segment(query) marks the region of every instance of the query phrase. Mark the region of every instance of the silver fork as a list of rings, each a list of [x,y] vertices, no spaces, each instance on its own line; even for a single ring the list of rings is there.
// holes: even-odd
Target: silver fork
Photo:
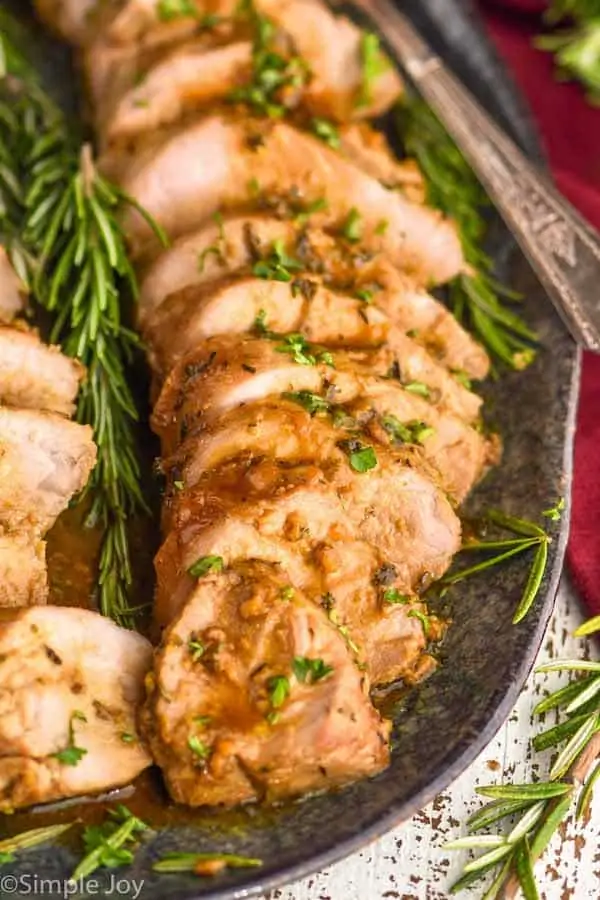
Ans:
[[[514,143],[493,121],[420,36],[407,19],[387,0],[352,0],[371,18],[396,54],[399,62],[460,148],[519,244],[575,340],[586,349],[600,353],[600,236],[559,193],[544,174],[530,162]]]

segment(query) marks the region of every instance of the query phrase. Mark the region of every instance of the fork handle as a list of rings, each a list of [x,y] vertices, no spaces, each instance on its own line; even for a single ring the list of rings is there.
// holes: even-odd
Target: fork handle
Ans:
[[[373,19],[422,95],[454,139],[521,247],[575,340],[585,348],[600,353],[600,237],[562,196],[546,176],[539,171],[497,125],[421,38],[404,16],[387,0],[355,0]]]

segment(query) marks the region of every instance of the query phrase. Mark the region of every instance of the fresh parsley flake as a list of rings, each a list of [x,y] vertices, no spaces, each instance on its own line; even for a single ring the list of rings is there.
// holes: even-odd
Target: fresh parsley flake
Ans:
[[[192,658],[194,662],[198,661],[204,654],[206,649],[204,644],[199,640],[192,636],[188,642],[188,649]]]
[[[292,666],[294,674],[298,681],[309,684],[314,684],[322,680],[333,672],[333,667],[325,664],[323,660],[319,658],[315,659],[297,656],[294,657]]]
[[[555,506],[542,512],[542,515],[548,519],[553,522],[559,522],[561,518],[562,513],[565,507],[565,501],[562,497],[555,505]]]
[[[285,601],[289,601],[293,599],[295,595],[295,589],[290,585],[281,589],[280,594],[280,598]]]
[[[288,697],[290,693],[290,683],[288,677],[281,675],[271,676],[267,681],[267,689],[271,706],[276,710],[282,707],[285,701]]]
[[[188,737],[187,745],[194,755],[200,759],[203,760],[207,760],[211,753],[211,748],[206,743],[196,736],[193,735]]]
[[[377,79],[391,67],[391,63],[381,49],[379,37],[375,34],[370,32],[363,32],[360,43],[360,54],[362,73],[362,81],[356,103],[357,106],[365,106],[371,103],[373,98],[373,88]]]
[[[404,605],[411,602],[411,598],[409,595],[403,594],[396,588],[385,589],[383,593],[383,598],[386,603],[397,605]]]
[[[283,239],[274,241],[270,252],[267,256],[255,263],[252,270],[255,276],[266,280],[273,280],[287,283],[292,281],[292,272],[301,270],[304,267],[300,261],[288,255],[285,249]]]
[[[348,456],[350,467],[355,471],[359,473],[364,473],[376,467],[378,462],[376,454],[372,446],[363,445],[358,439],[349,439],[351,440],[340,441],[338,445]]]
[[[77,746],[75,740],[74,725],[75,721],[87,722],[85,714],[79,710],[75,710],[70,717],[68,743],[67,747],[50,755],[63,765],[76,766],[87,753],[87,749],[83,748]]]
[[[332,122],[323,118],[313,118],[311,122],[311,128],[314,134],[329,146],[334,149],[339,149],[341,142],[339,131],[336,125]]]
[[[211,572],[220,572],[223,570],[224,562],[222,557],[209,555],[200,558],[193,564],[187,570],[190,575],[195,578],[200,578]]]
[[[363,234],[363,222],[362,217],[356,207],[353,207],[348,214],[348,215],[341,228],[341,234],[349,241],[353,243],[359,242]]]
[[[169,22],[182,17],[186,17],[199,18],[199,14],[196,6],[193,0],[158,0],[156,7],[159,19],[164,22]]]
[[[429,618],[426,614],[419,610],[411,609],[408,613],[408,617],[415,618],[419,620],[422,626],[425,637],[429,637],[430,632],[431,628],[431,622]]]
[[[134,734],[127,732],[121,732],[120,738],[123,743],[134,743],[138,740]]]
[[[435,429],[420,421],[412,421],[407,423],[403,423],[396,417],[392,415],[387,415],[382,418],[382,425],[393,441],[397,443],[416,444],[423,444],[426,439],[430,437],[435,433]]]
[[[329,413],[331,404],[324,398],[319,395],[306,390],[301,390],[296,392],[284,392],[283,398],[291,401],[301,406],[313,416],[319,413]]]
[[[429,387],[425,384],[421,382],[417,381],[413,381],[404,385],[404,389],[408,392],[425,398],[429,398],[431,396]]]

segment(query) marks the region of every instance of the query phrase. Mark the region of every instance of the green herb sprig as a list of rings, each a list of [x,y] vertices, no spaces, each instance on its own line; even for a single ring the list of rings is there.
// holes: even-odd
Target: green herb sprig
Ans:
[[[561,712],[563,718],[558,724],[537,734],[531,743],[536,752],[553,747],[557,752],[546,782],[484,786],[477,789],[477,793],[491,800],[467,820],[469,835],[446,844],[446,849],[461,850],[484,850],[480,856],[466,864],[462,877],[449,889],[453,895],[495,870],[495,877],[485,896],[485,900],[494,900],[498,897],[513,898],[520,887],[525,900],[540,900],[534,876],[534,865],[544,852],[559,826],[568,816],[578,793],[575,813],[577,821],[583,819],[589,810],[593,789],[600,775],[600,763],[596,762],[600,752],[600,663],[583,660],[557,660],[538,666],[536,673],[566,671],[577,676],[575,680],[540,701],[534,709],[534,715],[543,715],[552,709]],[[600,629],[599,621],[591,620],[575,633],[590,634]],[[489,834],[486,830],[510,819],[504,834]]]
[[[99,604],[101,611],[123,625],[132,626],[135,612],[129,600],[133,581],[128,526],[132,518],[148,510],[140,485],[140,467],[136,444],[137,411],[127,380],[128,369],[139,346],[137,337],[123,322],[121,303],[123,295],[136,296],[137,284],[129,260],[118,214],[125,205],[138,205],[97,173],[88,147],[81,149],[63,115],[40,86],[34,74],[18,64],[14,70],[6,68],[16,56],[5,32],[0,30],[0,58],[6,67],[0,70],[0,223],[15,269],[32,290],[34,300],[52,315],[51,340],[62,343],[64,351],[84,363],[88,374],[78,397],[77,420],[92,426],[98,450],[98,463],[81,497],[90,503],[85,525],[103,530],[98,567]],[[164,244],[164,235],[148,220]]]
[[[485,517],[487,522],[514,536],[509,538],[469,539],[463,544],[459,555],[476,553],[485,557],[473,565],[452,570],[437,583],[444,588],[457,584],[470,577],[497,566],[514,557],[526,553],[532,553],[532,563],[525,586],[513,618],[513,625],[523,620],[530,610],[538,594],[546,568],[551,537],[543,527],[531,521],[509,515],[497,510],[489,510]],[[552,509],[545,511],[544,515],[555,521],[559,518],[564,507],[564,501],[560,500]]]
[[[84,845],[87,852],[72,874],[70,880],[75,881],[88,877],[100,867],[114,868],[131,863],[141,835],[150,829],[142,820],[132,814],[128,808],[121,804],[114,810],[110,810],[106,821],[99,825],[88,826],[84,829],[83,836]]]
[[[481,249],[487,226],[481,210],[490,204],[485,193],[458,149],[434,114],[420,98],[407,95],[397,109],[398,130],[405,152],[417,160],[425,178],[429,203],[451,217],[457,223],[465,257],[473,273],[459,275],[449,286],[449,303],[456,318],[480,340],[495,361],[514,369],[523,369],[534,360],[536,335],[507,302],[515,303],[521,298],[497,281],[493,273],[493,260]]]
[[[72,827],[76,823],[67,823],[42,827],[26,831],[16,836],[4,839],[0,841],[0,865],[11,863],[15,861],[16,854],[20,852],[54,840]]]
[[[586,88],[588,99],[595,105],[600,104],[600,7],[597,0],[552,0],[545,16],[546,22],[552,26],[564,23],[566,27],[554,32],[539,36],[535,41],[535,45],[539,48],[553,53],[556,59],[558,76],[562,79],[577,79]]]

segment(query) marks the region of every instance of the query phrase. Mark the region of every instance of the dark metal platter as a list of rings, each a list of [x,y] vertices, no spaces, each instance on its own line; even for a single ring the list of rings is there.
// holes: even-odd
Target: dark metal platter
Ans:
[[[337,793],[322,796],[265,813],[249,809],[231,819],[218,813],[198,818],[198,824],[169,825],[139,851],[130,869],[118,871],[118,877],[145,881],[140,900],[192,900],[197,897],[234,898],[260,893],[314,872],[354,851],[412,815],[450,784],[477,756],[506,719],[531,668],[552,609],[562,566],[569,519],[564,516],[550,549],[550,563],[537,601],[529,617],[516,628],[510,621],[525,580],[528,561],[518,559],[509,566],[469,581],[458,594],[453,610],[454,623],[443,645],[442,666],[427,682],[396,705],[393,761],[387,772]],[[543,349],[534,365],[524,373],[511,373],[488,388],[488,416],[502,433],[505,448],[502,464],[483,483],[469,504],[475,512],[493,505],[534,520],[561,496],[569,497],[571,456],[579,371],[579,354],[533,275],[500,222],[493,222],[492,252],[510,285],[525,294],[524,315],[541,336]],[[434,46],[531,157],[539,157],[538,144],[526,112],[509,78],[486,38],[471,4],[458,0],[406,0],[402,5]],[[261,858],[265,863],[261,869],[239,870],[210,879],[153,874],[150,867],[155,856],[175,850],[232,852]],[[67,54],[31,28],[32,49],[49,81],[72,106],[74,78]],[[10,873],[46,879],[66,879],[74,864],[75,854],[65,846],[25,853]],[[30,23],[25,0],[0,0]],[[29,897],[31,890],[24,881],[24,890],[9,893],[11,897]],[[110,875],[101,869],[96,878],[108,888]],[[47,897],[63,896],[58,890]]]

